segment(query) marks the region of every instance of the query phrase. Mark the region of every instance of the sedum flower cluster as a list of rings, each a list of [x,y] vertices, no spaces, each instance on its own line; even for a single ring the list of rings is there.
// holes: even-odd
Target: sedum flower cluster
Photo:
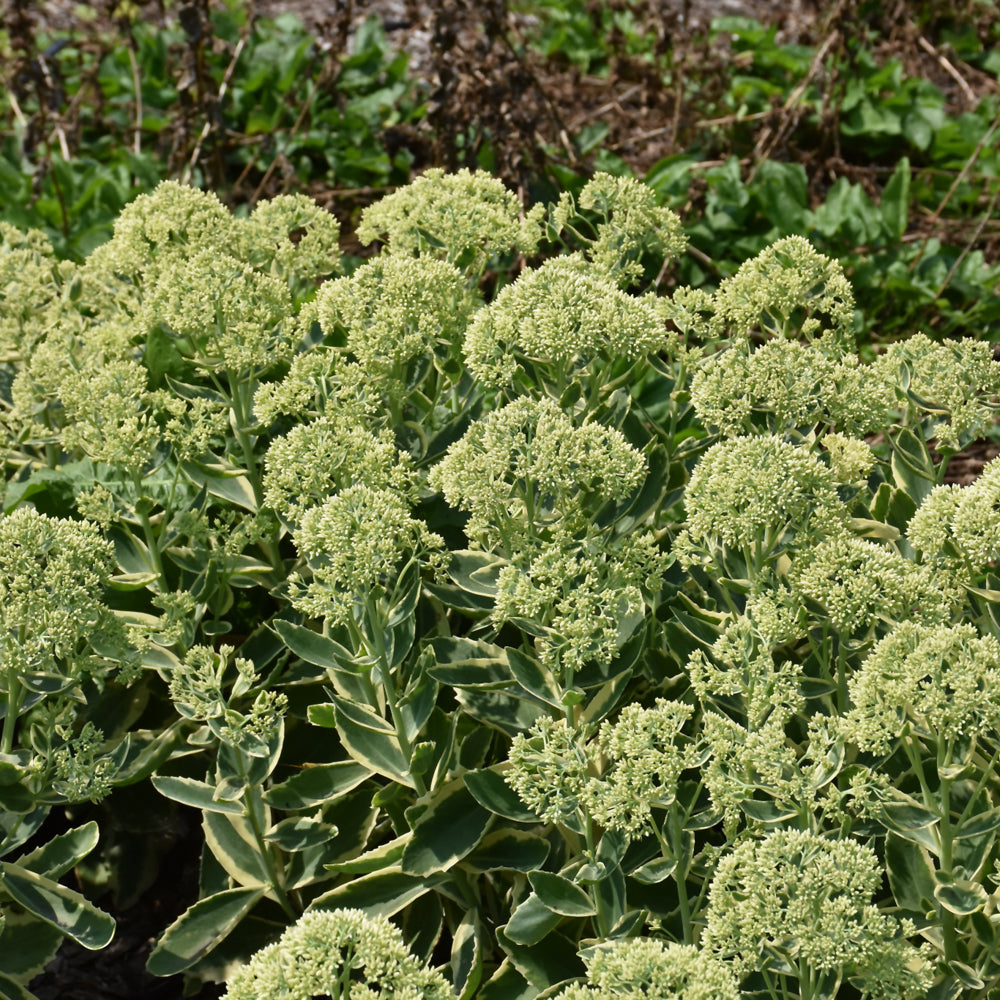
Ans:
[[[656,253],[661,259],[672,259],[683,253],[687,245],[680,218],[671,210],[657,204],[655,193],[650,187],[634,178],[599,172],[583,187],[578,200],[579,208],[598,217],[594,238],[589,240],[586,255],[591,264],[606,271],[622,288],[641,278],[643,271],[643,256]],[[580,236],[573,225],[577,220],[576,202],[570,192],[563,192],[551,212],[551,225],[557,234],[571,227]]]
[[[283,693],[271,690],[260,690],[248,712],[235,709],[233,704],[249,692],[259,680],[252,662],[242,657],[234,657],[235,648],[223,644],[217,651],[198,644],[187,651],[182,664],[172,672],[168,682],[170,695],[179,713],[186,718],[207,723],[218,739],[253,756],[266,756],[280,727],[282,718],[287,708],[287,696]],[[230,664],[236,669],[236,682],[229,682],[226,677]]]
[[[424,560],[433,567],[440,563],[444,544],[442,538],[428,530],[424,522],[412,517],[408,502],[395,491],[356,483],[322,503],[305,511],[294,537],[299,551],[307,561],[312,574],[308,582],[292,578],[294,606],[311,617],[325,618],[332,624],[348,622],[356,607],[389,588],[400,573],[400,564],[405,560]]]
[[[661,349],[667,344],[667,333],[655,296],[632,297],[619,289],[611,278],[579,256],[554,257],[535,270],[523,272],[517,281],[501,290],[492,303],[477,314],[469,325],[464,348],[467,367],[483,384],[502,387],[513,381],[519,360],[525,364],[547,366],[560,384],[592,374],[595,364],[602,366],[623,358],[633,361]]]
[[[903,934],[913,932],[873,906],[872,897],[881,888],[883,872],[872,849],[849,840],[830,840],[806,831],[778,830],[759,840],[745,840],[720,860],[711,884],[703,946],[721,958],[730,958],[741,979],[756,971],[766,952],[783,954],[799,976],[845,972],[855,977],[864,995],[901,1000],[923,996],[932,981],[932,970],[923,953],[908,943]]]
[[[274,439],[265,458],[264,502],[290,523],[298,525],[307,509],[322,503],[338,491],[354,485],[365,485],[375,490],[387,490],[406,495],[412,490],[413,470],[409,457],[398,450],[392,433],[386,430],[374,432],[348,413],[321,417],[308,423],[298,424],[284,436]]]
[[[956,450],[983,434],[995,422],[995,412],[1000,399],[1000,365],[993,360],[992,345],[984,341],[965,339],[936,343],[923,334],[917,334],[889,347],[872,365],[873,374],[894,390],[906,426],[922,413],[929,413],[943,417],[930,428],[930,436],[937,436],[939,447]]]
[[[461,440],[450,446],[444,458],[432,469],[427,481],[431,488],[442,492],[450,505],[470,513],[466,534],[488,550],[503,546],[509,553],[517,551],[542,528],[559,528],[569,535],[589,524],[585,505],[627,498],[643,481],[647,468],[645,458],[629,444],[619,431],[596,424],[577,425],[553,401],[519,398],[473,423]]]
[[[540,220],[545,208],[538,206],[522,219],[520,204],[515,194],[507,190],[501,181],[482,171],[471,172],[465,168],[449,175],[438,169],[430,169],[411,183],[365,209],[356,235],[364,245],[380,238],[390,253],[407,256],[424,255],[439,257],[475,274],[481,272],[490,258],[513,249],[527,255],[534,252],[541,237]]]
[[[368,916],[356,909],[307,911],[273,943],[260,950],[228,979],[224,1000],[311,1000],[322,996],[331,1000],[453,1000],[451,988],[440,972],[425,966],[408,951],[400,931],[386,918]]]
[[[994,459],[985,466],[979,478],[967,487],[952,484],[935,487],[923,501],[908,525],[907,538],[921,554],[928,565],[951,575],[960,583],[973,583],[1000,558],[1000,519],[996,516],[1000,501],[1000,460]]]
[[[382,255],[361,266],[352,275],[324,283],[316,297],[317,313],[323,331],[328,334],[340,329],[346,332],[346,350],[361,368],[364,378],[378,383],[389,395],[401,398],[407,388],[409,365],[426,357],[443,366],[456,356],[467,322],[479,303],[467,289],[462,273],[450,263],[432,258]]]
[[[867,540],[843,535],[824,540],[797,558],[789,574],[789,581],[793,593],[821,604],[829,620],[843,636],[866,631],[878,621],[900,622],[909,620],[925,623],[941,622],[950,618],[955,605],[954,598],[942,590],[935,573],[904,558],[896,549]]]
[[[661,551],[650,532],[627,536],[614,542],[592,540],[582,543],[559,532],[554,540],[516,554],[511,563],[500,570],[492,619],[497,626],[510,619],[532,623],[537,636],[535,646],[542,662],[556,676],[568,678],[588,664],[608,665],[645,617],[645,592],[657,593],[670,557]]]
[[[860,365],[854,356],[834,357],[814,344],[782,339],[770,340],[755,348],[749,339],[738,341],[703,360],[691,383],[692,400],[703,423],[727,436],[764,431],[774,434],[809,431],[817,426],[835,428],[853,437],[879,431],[889,425],[896,397],[893,385],[880,377],[870,366]]]
[[[737,1000],[740,996],[737,981],[727,965],[704,950],[688,945],[663,942],[645,937],[615,941],[584,956],[588,983],[568,986],[555,995],[554,1000],[640,1000],[651,997],[667,1000]]]
[[[733,336],[743,337],[758,333],[768,336],[807,340],[836,357],[854,350],[854,298],[852,289],[839,263],[819,253],[802,237],[790,236],[776,242],[740,267],[736,274],[724,280],[715,296],[714,308],[715,322]]]
[[[860,748],[878,754],[888,753],[898,739],[909,732],[935,742],[952,743],[986,737],[995,742],[1000,725],[1000,645],[993,635],[981,635],[972,624],[926,626],[908,621],[899,625],[876,645],[848,684],[852,707],[840,721],[841,733]]]
[[[653,707],[627,706],[614,723],[606,719],[595,737],[565,724],[543,717],[534,724],[527,734],[518,734],[513,741],[505,780],[528,807],[544,820],[580,830],[588,818],[603,827],[634,837],[651,827],[653,807],[666,808],[673,803],[680,774],[694,762],[683,729],[694,711],[689,705],[658,699]]]
[[[807,448],[793,444],[775,435],[739,437],[714,444],[700,459],[691,476],[684,499],[688,523],[675,542],[675,550],[682,562],[690,566],[701,553],[709,553],[719,546],[743,551],[755,565],[781,546],[788,546],[793,540],[802,547],[813,543],[818,539],[845,531],[847,512],[838,496],[832,472]]]

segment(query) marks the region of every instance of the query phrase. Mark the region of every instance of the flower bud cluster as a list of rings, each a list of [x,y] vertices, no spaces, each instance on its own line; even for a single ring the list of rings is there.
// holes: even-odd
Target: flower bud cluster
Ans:
[[[520,357],[529,363],[549,366],[558,378],[565,380],[583,376],[595,362],[608,363],[622,358],[633,360],[661,350],[669,338],[654,295],[636,298],[623,292],[608,275],[578,256],[555,257],[536,269],[525,272],[473,318],[464,343],[467,368],[486,385],[501,386],[511,383]]]
[[[356,909],[308,910],[273,943],[260,950],[228,979],[224,1000],[312,1000],[315,996],[336,1000],[454,1000],[451,988],[440,972],[425,966],[408,951],[400,931],[386,917],[371,917]]]
[[[704,950],[690,945],[668,943],[648,938],[632,938],[613,942],[584,957],[588,983],[568,986],[557,994],[553,1000],[641,1000],[652,997],[668,1000],[738,1000],[741,995],[735,978],[728,965]]]

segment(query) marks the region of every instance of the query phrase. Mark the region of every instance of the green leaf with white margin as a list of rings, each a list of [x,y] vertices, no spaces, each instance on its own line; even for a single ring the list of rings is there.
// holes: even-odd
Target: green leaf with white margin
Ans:
[[[98,950],[110,943],[115,931],[115,921],[110,915],[96,907],[80,894],[54,881],[11,862],[2,862],[0,866],[0,885],[22,907],[89,950]]]
[[[348,649],[331,639],[302,626],[286,620],[278,619],[273,622],[272,627],[284,644],[298,657],[308,663],[327,669],[340,670],[350,673],[358,673],[363,665],[357,662]]]
[[[397,866],[364,876],[346,883],[320,896],[309,905],[311,909],[357,908],[362,910],[369,916],[391,917],[446,880],[444,875],[426,877],[416,876],[404,873]]]
[[[167,976],[182,972],[208,954],[226,937],[230,934],[264,895],[264,890],[238,887],[220,892],[200,900],[174,921],[159,938],[149,957],[146,967],[152,975]]]
[[[367,708],[336,697],[333,704],[335,724],[342,743],[355,761],[395,782],[414,788],[413,779],[409,772],[409,763],[403,755],[395,730],[387,721]],[[309,707],[309,720],[315,724],[326,725],[325,718],[320,711],[330,706],[320,705]]]
[[[507,784],[500,772],[495,767],[467,772],[462,778],[470,792],[479,804],[501,817],[518,822],[537,824],[541,822],[540,818],[525,806],[515,790]]]
[[[463,867],[478,872],[489,872],[502,870],[528,872],[539,868],[547,860],[551,847],[547,840],[534,834],[505,826],[486,835],[475,849],[461,860]]]
[[[23,982],[30,982],[33,977],[42,972],[55,955],[64,939],[64,935],[59,928],[47,924],[27,913],[11,910],[0,926],[0,976]]]
[[[451,955],[452,983],[459,1000],[470,1000],[478,987],[483,975],[483,951],[482,930],[477,911],[469,910],[463,916],[453,935]]]
[[[478,803],[466,787],[462,779],[458,778],[432,793],[430,801],[412,827],[412,838],[404,850],[401,867],[407,874],[424,875],[446,871],[477,846],[493,821],[493,814]]]
[[[516,943],[527,946],[535,946],[552,931],[563,920],[562,916],[548,908],[534,891],[515,908],[504,930],[505,937]]]
[[[75,866],[96,847],[99,839],[99,831],[97,822],[91,821],[83,825],[55,836],[44,845],[18,858],[18,864],[36,873],[52,879],[58,879]]]
[[[587,893],[571,880],[559,874],[536,870],[528,874],[528,879],[539,899],[545,907],[554,912],[565,916],[576,917],[593,916],[596,912],[594,905]]]
[[[216,787],[207,783],[190,778],[154,775],[151,780],[154,787],[164,797],[203,811],[226,813],[232,815],[243,815],[243,806],[237,801],[220,801],[215,798]]]
[[[224,870],[241,886],[252,889],[262,888],[269,884],[269,876],[249,823],[243,816],[233,816],[216,812],[205,812],[202,824],[207,846]]]
[[[935,872],[935,878],[938,883],[934,890],[934,898],[946,909],[957,916],[965,916],[982,910],[989,898],[985,889],[980,883],[967,880],[954,880],[946,879],[941,872]]]
[[[375,772],[353,760],[323,764],[307,765],[284,781],[273,786],[264,793],[264,801],[275,808],[287,811],[314,807],[331,803],[347,794],[370,777]]]
[[[0,997],[3,1000],[38,1000],[37,996],[29,991],[14,980],[7,977],[0,973]]]
[[[561,934],[553,933],[546,937],[544,947],[526,946],[511,939],[505,927],[497,930],[497,939],[517,970],[540,992],[585,974],[584,966],[578,956],[577,945]]]

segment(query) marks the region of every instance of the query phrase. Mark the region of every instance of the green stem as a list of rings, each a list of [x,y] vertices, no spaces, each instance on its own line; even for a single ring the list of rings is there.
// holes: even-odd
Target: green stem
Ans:
[[[8,667],[6,671],[7,687],[7,701],[4,717],[1,748],[4,755],[12,752],[16,722],[24,699],[25,690],[15,667]]]
[[[607,939],[611,929],[611,922],[608,916],[606,904],[596,885],[588,886],[588,893],[595,908],[598,933],[601,938]],[[587,857],[596,864],[597,854],[593,829],[594,824],[590,817],[585,815],[583,824],[585,832]]]
[[[234,747],[239,777],[245,788],[243,796],[244,814],[248,821],[256,842],[258,853],[264,865],[269,883],[274,891],[277,901],[292,921],[298,916],[290,901],[279,874],[272,847],[266,842],[251,792],[249,779],[245,765],[243,752]]]

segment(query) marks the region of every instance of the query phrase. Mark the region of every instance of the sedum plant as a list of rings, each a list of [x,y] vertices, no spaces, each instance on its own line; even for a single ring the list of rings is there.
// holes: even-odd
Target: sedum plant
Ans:
[[[236,216],[211,194],[167,183],[123,209],[111,240],[78,264],[57,261],[43,237],[0,227],[0,414],[7,436],[0,548],[5,629],[0,646],[0,994],[21,999],[63,936],[100,948],[114,924],[91,900],[105,870],[111,886],[140,885],[135,856],[66,810],[142,790],[164,824],[182,807],[198,811],[202,849],[196,893],[151,949],[149,972],[226,985],[227,996],[454,996],[467,1000],[610,997],[987,1000],[1000,986],[1000,862],[995,464],[969,487],[946,483],[955,451],[994,429],[998,372],[984,345],[912,336],[862,360],[853,291],[842,269],[797,235],[778,240],[714,288],[673,287],[674,261],[685,252],[679,220],[640,182],[601,173],[551,205],[526,205],[487,173],[431,171],[364,210],[358,238],[377,244],[367,261],[340,260],[338,223],[303,195],[281,196]]]

